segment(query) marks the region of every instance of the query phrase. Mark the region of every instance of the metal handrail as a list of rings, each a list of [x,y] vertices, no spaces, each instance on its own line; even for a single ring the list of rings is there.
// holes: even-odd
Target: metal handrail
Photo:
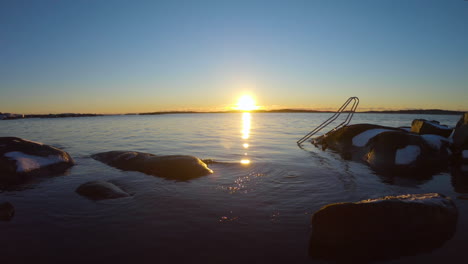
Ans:
[[[327,126],[338,118],[345,110],[352,101],[353,103],[350,110],[348,111],[348,115],[345,120],[330,131],[325,134],[327,134],[332,131],[334,131],[341,127],[343,127],[349,124],[359,104],[359,98],[357,97],[349,97],[345,102],[335,113],[334,115],[329,118],[324,122],[313,130],[297,141],[298,146],[301,147],[301,144],[312,137],[314,135],[325,127]]]

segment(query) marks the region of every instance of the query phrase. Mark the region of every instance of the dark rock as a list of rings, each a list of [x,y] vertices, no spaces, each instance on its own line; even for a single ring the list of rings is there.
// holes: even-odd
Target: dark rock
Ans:
[[[0,182],[9,184],[20,183],[32,176],[46,176],[59,174],[65,171],[75,163],[68,153],[54,147],[31,141],[15,137],[0,137]]]
[[[342,153],[347,152],[354,152],[361,149],[366,146],[367,142],[373,137],[382,132],[387,131],[400,131],[399,129],[395,128],[371,124],[357,124],[346,126],[341,128],[330,132],[313,140],[313,144],[317,145],[321,145],[323,149],[330,148],[330,149],[338,151]]]
[[[147,153],[128,151],[109,151],[92,155],[92,158],[111,166],[122,170],[133,171],[138,171],[147,174],[175,180],[188,180],[213,173],[202,160],[192,156],[181,155],[157,156],[153,154]]]
[[[468,160],[468,113],[465,113],[460,119],[457,124],[454,130],[454,132],[452,138],[453,142],[452,146],[452,150],[455,157],[458,161],[462,161],[467,162]]]
[[[77,193],[88,198],[92,200],[96,200],[113,199],[125,197],[129,197],[130,195],[119,187],[114,184],[110,182],[104,181],[92,181],[83,184],[76,189]]]
[[[8,202],[3,202],[5,203],[0,203],[0,221],[10,221],[13,216],[14,216],[15,210],[12,204]]]
[[[415,171],[447,166],[449,161],[448,142],[445,138],[440,137],[441,141],[437,141],[439,136],[433,135],[429,135],[421,136],[410,133],[394,131],[390,131],[381,133],[370,140],[368,144],[369,150],[365,158],[369,165],[375,169],[382,170],[392,169],[399,170],[406,170],[410,173],[414,173]],[[428,142],[435,144],[437,146],[432,146]],[[409,169],[416,169],[414,170],[407,170]]]
[[[366,200],[354,203],[338,203],[325,206],[312,216],[312,233],[310,243],[310,253],[312,257],[334,260],[345,260],[362,261],[397,258],[404,255],[413,255],[418,253],[430,251],[441,246],[444,242],[452,237],[455,231],[458,215],[457,209],[451,199],[442,195],[434,193],[427,194],[412,194],[397,196],[391,196],[370,200]]]
[[[450,167],[451,175],[451,182],[455,192],[462,194],[468,194],[468,166],[466,165],[463,165],[459,166],[452,166]]]
[[[458,127],[462,125],[468,125],[468,113],[464,113],[460,119],[457,123],[456,127]]]
[[[453,129],[441,124],[437,121],[429,121],[422,119],[416,119],[412,121],[411,132],[422,135],[426,134],[430,134],[439,135],[448,138],[451,134],[453,130]]]
[[[330,132],[323,136],[314,139],[313,142],[316,146],[321,145],[323,149],[329,148],[338,152],[343,158],[358,161],[364,161],[374,169],[378,173],[392,174],[396,173],[401,176],[413,176],[416,178],[423,178],[430,177],[432,173],[441,169],[447,166],[449,161],[449,140],[443,137],[436,135],[419,135],[409,132],[404,129],[388,127],[370,124],[357,124],[344,127]]]

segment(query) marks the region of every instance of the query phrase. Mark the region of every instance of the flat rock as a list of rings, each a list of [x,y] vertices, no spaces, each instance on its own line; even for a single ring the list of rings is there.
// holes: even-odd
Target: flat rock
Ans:
[[[90,181],[79,186],[76,190],[77,193],[88,198],[92,200],[98,200],[113,199],[125,197],[129,197],[130,195],[119,187],[112,183],[107,181]]]
[[[398,258],[404,255],[411,255],[432,250],[441,246],[444,242],[452,237],[455,231],[458,215],[457,208],[451,199],[440,194],[434,193],[426,194],[412,194],[396,196],[391,196],[351,203],[340,203],[327,205],[315,213],[312,218],[312,233],[310,243],[310,255],[317,258],[360,261]]]
[[[178,155],[158,156],[154,154],[130,151],[110,151],[92,155],[91,157],[108,165],[126,171],[138,171],[146,174],[170,179],[184,181],[214,173],[203,161],[195,157],[186,155]]]
[[[0,203],[0,221],[10,221],[14,215],[15,211],[15,210],[12,204],[8,202],[2,202],[4,203]]]
[[[31,176],[47,176],[59,174],[64,172],[70,167],[74,165],[74,161],[68,153],[64,151],[54,147],[40,143],[27,140],[15,137],[0,137],[0,182],[5,183],[20,183]]]

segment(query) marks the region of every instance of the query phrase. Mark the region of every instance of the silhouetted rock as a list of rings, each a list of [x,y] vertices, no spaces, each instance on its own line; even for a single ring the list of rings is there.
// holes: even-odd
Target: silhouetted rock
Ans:
[[[143,172],[143,173],[175,180],[187,180],[207,175],[213,173],[204,162],[194,156],[180,155],[158,156],[154,154],[130,151],[109,151],[92,155],[92,158],[111,166],[122,170]]]
[[[452,146],[452,150],[454,155],[457,160],[465,162],[468,162],[468,113],[465,113],[460,119],[457,124],[454,130],[454,132],[452,138],[453,142]]]
[[[9,184],[16,183],[20,183],[31,176],[47,176],[62,173],[75,163],[68,153],[54,147],[31,141],[15,137],[0,137],[0,182]]]
[[[450,169],[451,173],[451,180],[453,188],[454,188],[455,192],[463,194],[468,194],[468,165],[454,165],[453,167],[452,165]]]
[[[422,135],[427,134],[439,135],[448,138],[451,134],[453,130],[453,129],[447,126],[443,125],[441,125],[438,121],[432,120],[434,121],[429,121],[422,119],[415,119],[412,123],[411,128],[411,132]]]
[[[76,189],[77,193],[88,198],[92,200],[96,200],[113,199],[125,197],[129,197],[130,195],[119,187],[114,184],[110,182],[104,181],[92,181],[83,184]]]
[[[460,119],[457,123],[456,127],[458,127],[462,125],[468,125],[468,113],[464,113]]]
[[[430,251],[441,246],[444,242],[452,237],[455,231],[458,215],[457,209],[451,199],[440,194],[434,193],[427,194],[412,194],[386,197],[352,203],[340,203],[327,205],[314,214],[312,218],[312,233],[310,243],[310,256],[332,260],[353,260],[354,262],[372,260],[397,258],[403,255],[412,255],[422,252]]]
[[[15,210],[12,204],[8,202],[3,202],[5,203],[0,203],[0,221],[9,221],[14,216]]]

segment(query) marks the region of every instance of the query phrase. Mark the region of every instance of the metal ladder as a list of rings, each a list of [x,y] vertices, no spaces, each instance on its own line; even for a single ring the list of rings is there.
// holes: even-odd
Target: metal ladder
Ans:
[[[348,106],[352,101],[351,109],[347,111],[348,114],[345,120],[330,131],[325,134],[327,134],[332,131],[334,131],[349,124],[358,106],[359,102],[359,98],[357,97],[349,97],[345,102],[335,113],[335,114],[313,130],[297,141],[297,145],[302,148],[301,145],[304,142],[309,139],[318,132],[327,126],[334,121],[339,117],[341,113],[345,112],[345,111]]]

